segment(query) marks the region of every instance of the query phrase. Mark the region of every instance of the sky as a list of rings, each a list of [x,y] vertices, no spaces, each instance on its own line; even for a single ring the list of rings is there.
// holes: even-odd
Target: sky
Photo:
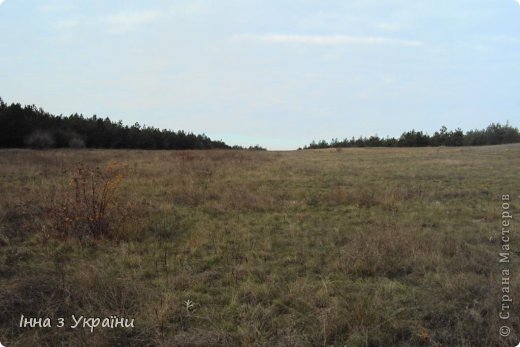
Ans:
[[[105,117],[131,125],[136,122],[157,127],[201,133],[233,145],[258,145],[275,150],[297,149],[315,140],[376,135],[395,136],[412,129],[433,133],[442,126],[467,130],[485,127],[493,121],[520,126],[520,0],[438,0],[434,1],[376,0],[210,0],[143,1],[0,0],[0,97],[7,103],[33,104],[55,114],[68,115],[77,112],[89,116]]]

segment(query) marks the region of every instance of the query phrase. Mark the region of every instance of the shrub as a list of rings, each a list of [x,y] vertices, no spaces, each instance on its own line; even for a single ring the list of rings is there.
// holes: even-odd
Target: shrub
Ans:
[[[55,146],[55,140],[52,134],[46,131],[44,131],[38,130],[33,133],[27,137],[25,141],[27,146],[34,148],[40,149],[51,148]]]
[[[120,185],[123,179],[123,167],[113,161],[103,167],[93,167],[82,164],[78,165],[71,175],[68,185],[64,186],[62,190],[51,199],[50,206],[46,209],[50,228],[52,229],[50,233],[63,238],[74,236],[82,238],[87,237],[112,237],[115,226],[123,220],[124,215],[118,205],[116,200]]]
[[[78,149],[87,147],[86,146],[84,140],[78,137],[74,137],[69,140],[68,145],[71,148]]]

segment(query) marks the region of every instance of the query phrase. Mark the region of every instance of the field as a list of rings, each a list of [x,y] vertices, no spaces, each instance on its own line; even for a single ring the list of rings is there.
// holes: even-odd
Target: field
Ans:
[[[517,303],[520,299],[519,254],[520,145],[453,148],[385,148],[267,152],[248,151],[0,150],[0,342],[7,346],[470,346],[514,346],[520,339],[520,317]],[[76,189],[78,167],[105,168],[118,167],[117,176],[108,176],[114,195],[96,229],[70,230],[75,225],[59,208],[75,214],[82,210],[66,197]],[[134,320],[134,328],[78,327],[72,330],[72,315],[103,318],[115,315]],[[503,194],[510,195],[511,229],[511,263],[500,263]],[[500,320],[503,266],[511,268],[510,296],[516,299],[508,320]],[[51,318],[51,328],[20,327],[20,316]],[[513,330],[508,338],[500,337],[499,328],[506,324]],[[58,327],[59,318],[65,318],[64,327]],[[87,235],[99,229],[98,237]]]

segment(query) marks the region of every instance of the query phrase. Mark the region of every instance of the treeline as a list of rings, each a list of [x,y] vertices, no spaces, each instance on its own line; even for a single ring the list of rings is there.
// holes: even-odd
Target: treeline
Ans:
[[[232,149],[245,150],[243,149],[258,151],[267,151],[267,149],[263,147],[262,147],[257,144],[257,145],[246,147],[235,145],[230,148]]]
[[[7,148],[20,148],[24,147],[39,148],[62,148],[66,147],[79,148],[111,148],[154,149],[245,149],[239,146],[230,147],[222,141],[215,141],[203,134],[199,135],[182,131],[161,130],[155,127],[143,126],[137,123],[131,126],[123,125],[121,121],[115,123],[108,118],[99,118],[95,115],[91,117],[85,117],[79,113],[68,116],[56,116],[48,113],[34,105],[22,107],[18,102],[7,105],[0,97],[0,147]],[[264,149],[258,146],[248,148],[253,150]]]
[[[377,136],[363,137],[340,140],[336,139],[332,139],[330,143],[324,140],[317,142],[313,141],[310,145],[304,147],[304,149],[334,148],[347,147],[415,147],[438,146],[468,146],[491,145],[514,143],[520,142],[520,133],[518,129],[508,124],[492,123],[486,129],[480,130],[471,130],[464,133],[460,128],[450,131],[444,126],[438,131],[431,136],[421,131],[412,130],[404,133],[398,138],[391,137],[381,138]]]

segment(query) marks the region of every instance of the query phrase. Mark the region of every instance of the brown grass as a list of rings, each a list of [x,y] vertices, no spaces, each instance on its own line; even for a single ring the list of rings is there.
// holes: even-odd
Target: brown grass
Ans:
[[[237,346],[511,346],[519,340],[520,318],[514,313],[508,323],[514,331],[508,339],[498,335],[501,281],[497,254],[500,250],[500,195],[510,193],[513,214],[518,211],[520,146],[496,146],[479,148],[345,149],[338,151],[262,152],[236,151],[155,151],[67,150],[46,151],[0,150],[0,321],[0,341],[7,346],[45,345]],[[27,316],[68,317],[72,314],[103,317],[115,314],[136,319],[135,329],[99,329],[91,333],[86,329],[22,329],[17,326],[21,313]],[[512,226],[512,274],[518,270],[516,226]],[[48,207],[65,207],[66,213],[49,218]],[[111,171],[103,169],[113,160],[124,164],[124,169]],[[518,276],[512,276],[511,293],[520,293]],[[79,219],[62,227],[57,223],[72,216]],[[43,237],[47,232],[70,237]],[[187,299],[194,305],[186,308]]]

